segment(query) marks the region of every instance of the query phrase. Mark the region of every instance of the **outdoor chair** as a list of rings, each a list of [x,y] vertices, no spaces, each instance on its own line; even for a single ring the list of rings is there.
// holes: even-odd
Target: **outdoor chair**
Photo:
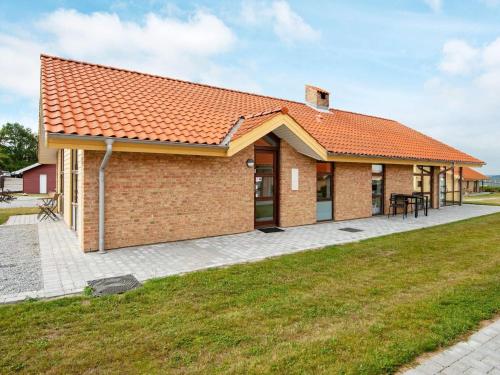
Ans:
[[[51,198],[44,198],[38,206],[40,210],[37,217],[40,222],[48,218],[56,222],[59,218],[55,212],[58,204],[58,199],[63,195],[59,193],[55,193]]]
[[[2,192],[0,192],[0,202],[4,202],[9,203],[14,200],[18,198],[17,197],[13,195],[10,191],[6,189],[7,190],[2,190]]]
[[[418,196],[422,198],[422,200],[415,204],[418,204],[418,209],[420,210],[425,208],[425,201],[424,194],[417,192],[415,192],[411,195],[416,196]]]
[[[397,213],[398,208],[401,208],[403,211],[403,217],[405,217],[407,213],[406,199],[402,196],[395,193],[391,193],[390,199],[390,203],[388,217],[390,217],[391,212],[394,217]]]
[[[426,196],[422,193],[418,192],[414,192],[413,195],[414,196],[420,197],[420,199],[419,200],[415,200],[414,204],[418,210],[423,210],[426,217],[427,215],[428,217],[428,205],[429,201],[427,196]]]

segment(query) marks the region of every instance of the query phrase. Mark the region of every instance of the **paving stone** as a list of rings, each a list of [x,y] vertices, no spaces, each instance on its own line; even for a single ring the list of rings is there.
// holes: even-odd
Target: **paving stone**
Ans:
[[[492,327],[496,327],[500,325],[500,319],[499,319],[470,337],[468,341],[459,343],[447,350],[429,358],[420,365],[413,369],[419,372],[429,374],[464,375],[487,374],[500,375],[500,353],[489,348],[500,344],[500,332],[495,336],[489,336],[491,340],[481,343],[477,342],[477,337],[484,337],[484,331],[493,332]],[[437,362],[445,367],[441,370],[434,366]],[[461,358],[456,358],[462,353]],[[470,351],[464,350],[470,347]],[[434,373],[431,369],[435,369]]]

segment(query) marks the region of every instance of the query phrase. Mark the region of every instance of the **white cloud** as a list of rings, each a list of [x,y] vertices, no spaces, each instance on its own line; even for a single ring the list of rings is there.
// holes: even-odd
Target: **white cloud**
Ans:
[[[483,51],[483,63],[487,66],[492,67],[496,66],[500,66],[500,37],[485,47]]]
[[[442,71],[450,75],[463,75],[468,74],[471,78],[471,83],[480,89],[487,90],[481,94],[486,95],[500,96],[500,37],[482,47],[474,47],[462,40],[453,40],[445,43],[443,49],[443,56],[439,66]]]
[[[315,30],[309,25],[297,14],[292,10],[286,1],[274,1],[272,5],[272,10],[275,22],[274,25],[274,31],[283,41],[290,43],[294,41],[309,41],[319,39],[319,32]]]
[[[0,63],[0,72],[2,72],[2,77],[0,80],[0,89],[6,90],[11,94],[19,94],[25,96],[38,96],[39,88],[39,60],[38,56],[41,49],[39,44],[33,41],[11,36],[0,34]]]
[[[300,15],[293,11],[287,1],[283,0],[278,0],[270,2],[266,1],[262,1],[258,2],[249,0],[243,2],[242,6],[241,17],[243,21],[248,24],[262,26],[272,24],[274,33],[283,41],[288,44],[296,42],[306,42],[318,40],[320,37],[320,32],[308,24]]]
[[[442,0],[424,0],[424,1],[434,12],[438,12],[441,10],[442,6]]]
[[[232,30],[217,17],[205,11],[198,11],[186,19],[158,16],[154,14],[147,14],[142,23],[125,21],[115,14],[102,12],[86,14],[73,10],[60,9],[44,16],[42,21],[34,25],[38,38],[0,34],[0,70],[3,74],[0,83],[0,88],[16,94],[31,97],[37,97],[39,89],[39,53],[44,52],[104,64],[195,80],[200,79],[200,73],[214,65],[212,58],[231,49],[235,42],[236,38]]]
[[[439,66],[442,71],[449,74],[465,74],[471,72],[476,62],[479,55],[479,51],[471,46],[467,42],[460,40],[452,40],[445,43],[443,47],[443,57]]]

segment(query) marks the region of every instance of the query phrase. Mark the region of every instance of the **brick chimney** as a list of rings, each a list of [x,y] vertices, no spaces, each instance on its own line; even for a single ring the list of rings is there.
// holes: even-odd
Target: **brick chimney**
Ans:
[[[313,86],[309,85],[305,85],[305,99],[306,103],[315,108],[321,110],[329,110],[329,92],[320,88]]]

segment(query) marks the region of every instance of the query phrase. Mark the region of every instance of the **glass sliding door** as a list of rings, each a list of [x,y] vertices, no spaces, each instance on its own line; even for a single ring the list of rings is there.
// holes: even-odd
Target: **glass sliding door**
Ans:
[[[255,227],[270,226],[276,226],[278,223],[277,197],[278,165],[278,145],[279,140],[269,135],[267,135],[255,143]]]
[[[333,188],[333,184],[332,163],[324,162],[317,162],[317,221],[325,221],[333,219],[333,196],[332,192]]]
[[[433,185],[434,167],[428,166],[414,165],[414,193],[418,193],[428,198],[428,201],[432,208],[433,192]]]
[[[461,200],[462,180],[459,167],[452,167],[446,168],[448,167],[441,167],[440,174],[440,200],[441,206],[458,205],[462,204]],[[444,200],[442,196],[442,195],[444,195]]]
[[[379,164],[373,164],[372,167],[372,215],[378,215],[383,214],[384,206],[383,198],[384,194],[384,166]]]
[[[440,207],[444,207],[446,204],[446,178],[445,174],[441,173],[439,176],[439,199]]]
[[[71,204],[72,208],[71,217],[71,225],[72,229],[76,231],[78,228],[78,173],[79,175],[78,166],[78,150],[71,150]]]
[[[64,216],[64,198],[62,194],[64,193],[65,175],[65,161],[64,154],[65,150],[60,148],[59,153],[60,173],[59,178],[60,176],[59,183],[59,190],[58,192],[60,193],[58,210],[61,215]]]

